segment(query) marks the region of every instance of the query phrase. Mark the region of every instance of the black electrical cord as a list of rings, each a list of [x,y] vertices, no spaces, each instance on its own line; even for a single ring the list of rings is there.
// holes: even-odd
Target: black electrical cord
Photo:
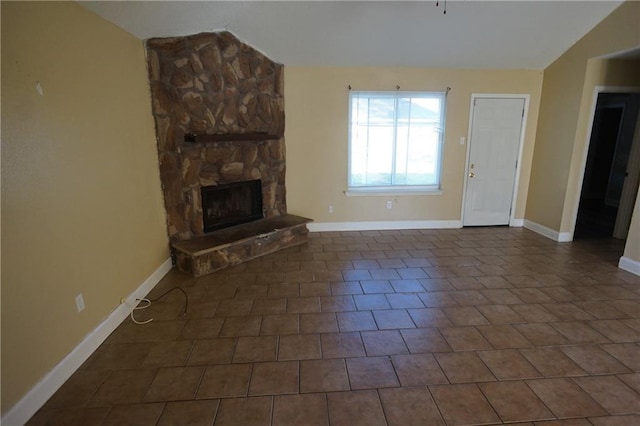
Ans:
[[[188,311],[188,298],[187,294],[182,287],[175,287],[166,291],[162,294],[154,299],[149,299],[149,302],[154,302],[158,301],[170,293],[175,290],[178,290],[183,293],[183,294],[185,298],[185,305],[183,313],[185,316]]]

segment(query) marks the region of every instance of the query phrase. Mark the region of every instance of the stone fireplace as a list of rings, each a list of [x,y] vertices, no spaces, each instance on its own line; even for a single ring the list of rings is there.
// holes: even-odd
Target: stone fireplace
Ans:
[[[215,232],[223,232],[240,210],[250,209],[251,220],[263,218],[268,228],[253,230],[261,235],[271,226],[269,220],[281,219],[286,215],[283,67],[227,32],[199,34],[185,37],[149,39],[146,44],[153,116],[155,120],[161,180],[167,215],[167,225],[174,255],[186,246],[202,248],[214,242],[203,242]],[[246,188],[232,196],[229,192],[242,186],[246,182],[253,182],[251,192],[261,198],[241,205],[240,198],[248,193]],[[232,205],[222,206],[206,198],[216,191]],[[306,236],[306,225],[296,230],[297,234]],[[249,258],[260,254],[255,249]],[[298,244],[305,241],[296,238]]]
[[[260,180],[255,180],[208,186],[201,187],[201,194],[203,218],[203,226],[205,234],[216,230],[257,220],[263,218],[262,203],[262,184]]]

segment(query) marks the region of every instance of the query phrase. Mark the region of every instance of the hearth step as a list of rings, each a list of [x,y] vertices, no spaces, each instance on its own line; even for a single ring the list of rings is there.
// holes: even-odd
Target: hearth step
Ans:
[[[302,244],[307,241],[308,231],[306,224],[313,221],[308,218],[287,214],[280,216],[267,218],[219,230],[207,235],[189,240],[173,242],[171,245],[178,269],[197,277],[204,275],[286,248]]]

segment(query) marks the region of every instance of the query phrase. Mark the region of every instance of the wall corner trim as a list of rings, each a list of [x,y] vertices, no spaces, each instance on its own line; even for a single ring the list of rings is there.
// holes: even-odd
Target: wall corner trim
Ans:
[[[145,297],[155,286],[172,268],[171,258],[167,258],[134,292],[126,298],[126,302],[119,305],[96,327],[62,360],[51,370],[17,403],[1,418],[0,424],[9,426],[25,424],[106,339],[130,313],[135,305],[135,299]]]
[[[523,219],[514,219],[516,218],[512,219],[511,220],[509,224],[510,227],[523,227],[524,225],[525,220]]]
[[[389,230],[427,229],[455,229],[463,227],[461,220],[440,220],[428,221],[413,220],[409,221],[379,221],[345,222],[313,222],[306,225],[310,232],[354,231]]]
[[[618,267],[626,271],[636,275],[640,276],[640,262],[624,256],[622,256],[619,261]]]
[[[571,242],[573,239],[571,233],[567,232],[559,232],[549,228],[543,225],[524,219],[524,227],[530,230],[557,242]]]

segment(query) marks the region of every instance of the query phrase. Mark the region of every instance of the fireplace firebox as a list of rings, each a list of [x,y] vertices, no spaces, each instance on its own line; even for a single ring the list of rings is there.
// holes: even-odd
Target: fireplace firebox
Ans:
[[[250,222],[263,218],[262,199],[262,187],[261,180],[257,180],[245,181],[219,185],[202,187],[201,192],[204,232],[206,233],[236,225]]]

